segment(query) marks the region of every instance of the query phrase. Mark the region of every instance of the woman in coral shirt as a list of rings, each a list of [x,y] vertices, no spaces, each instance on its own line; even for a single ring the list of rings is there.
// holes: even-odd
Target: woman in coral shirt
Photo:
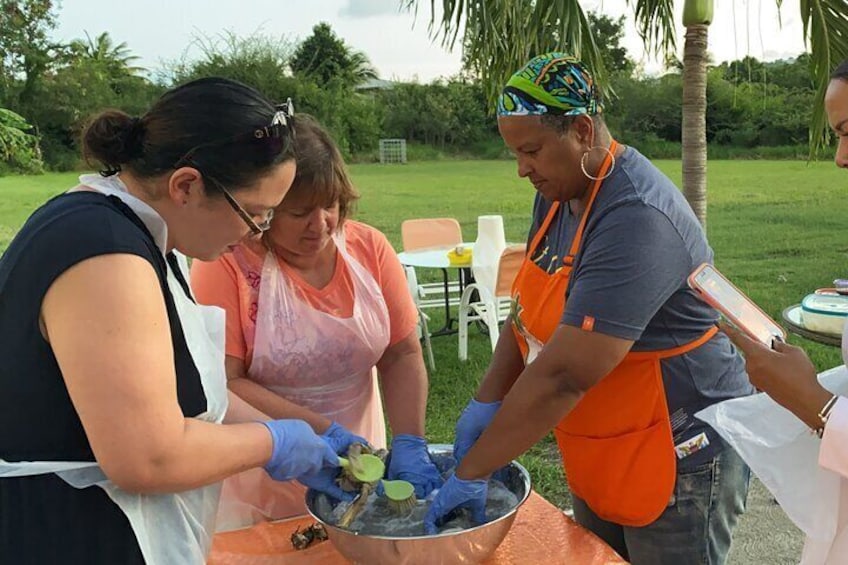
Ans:
[[[337,147],[325,130],[310,117],[296,117],[297,173],[290,192],[276,211],[269,231],[262,238],[240,244],[214,263],[194,262],[191,282],[199,302],[222,306],[227,312],[226,361],[229,389],[270,418],[299,418],[309,422],[317,433],[330,437],[360,436],[377,448],[387,445],[381,392],[393,433],[388,478],[410,480],[422,498],[442,482],[428,455],[423,435],[428,382],[416,330],[417,312],[407,287],[404,272],[389,242],[379,230],[347,218],[357,197]],[[249,471],[226,481],[219,516],[219,529],[238,527],[263,519],[277,519],[304,513],[303,485],[274,485],[259,473]],[[323,479],[331,484],[333,477],[329,474]]]

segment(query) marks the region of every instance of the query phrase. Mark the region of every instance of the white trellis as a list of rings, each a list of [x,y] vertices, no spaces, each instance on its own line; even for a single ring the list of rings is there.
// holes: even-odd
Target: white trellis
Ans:
[[[406,139],[380,139],[379,143],[380,157],[380,163],[407,163],[406,143]]]

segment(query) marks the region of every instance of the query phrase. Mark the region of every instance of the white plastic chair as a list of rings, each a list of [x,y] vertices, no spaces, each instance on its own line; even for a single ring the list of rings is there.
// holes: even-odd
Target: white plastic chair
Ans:
[[[481,321],[487,326],[492,350],[494,350],[499,337],[499,324],[507,318],[510,312],[511,290],[512,284],[524,258],[526,248],[524,244],[507,246],[499,258],[495,288],[489,288],[476,282],[464,288],[459,307],[459,326],[458,330],[459,348],[459,359],[463,361],[467,360],[467,353],[468,329],[472,322]],[[476,292],[477,300],[472,300]]]
[[[404,268],[410,293],[415,303],[419,318],[418,329],[419,338],[422,338],[424,342],[424,347],[431,370],[435,370],[435,364],[431,341],[431,337],[428,324],[429,318],[423,311],[419,304],[421,300],[420,290],[415,271],[413,267],[405,266]]]
[[[462,243],[462,237],[461,226],[455,218],[422,218],[402,221],[401,230],[402,243],[404,251],[411,251],[436,247],[451,247]]]

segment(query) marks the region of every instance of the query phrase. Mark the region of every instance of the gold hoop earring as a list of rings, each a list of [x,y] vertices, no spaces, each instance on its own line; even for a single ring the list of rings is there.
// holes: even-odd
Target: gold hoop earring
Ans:
[[[580,163],[581,169],[584,175],[588,178],[596,181],[605,179],[611,175],[615,166],[615,156],[610,150],[610,149],[604,146],[593,146],[582,155]],[[611,162],[610,166],[605,175],[597,177],[591,175],[586,171],[585,161],[590,152],[595,149],[602,149],[610,156]]]

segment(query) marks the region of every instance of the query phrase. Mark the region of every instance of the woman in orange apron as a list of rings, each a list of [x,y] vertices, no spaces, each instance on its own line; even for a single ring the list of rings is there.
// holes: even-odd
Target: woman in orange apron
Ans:
[[[729,550],[731,531],[744,507],[749,475],[746,465],[693,413],[719,400],[752,393],[741,362],[729,341],[715,330],[717,313],[697,299],[686,285],[686,276],[699,263],[713,259],[702,229],[677,188],[633,148],[622,146],[612,139],[601,116],[602,103],[590,73],[579,61],[558,52],[535,57],[509,80],[499,101],[499,130],[517,158],[519,175],[532,181],[537,193],[527,255],[513,286],[512,332],[503,332],[476,398],[469,403],[458,423],[455,452],[460,463],[454,476],[444,485],[429,509],[425,527],[434,532],[441,516],[464,504],[481,520],[488,475],[525,451],[552,429],[562,453],[577,520],[635,564],[723,563]]]

